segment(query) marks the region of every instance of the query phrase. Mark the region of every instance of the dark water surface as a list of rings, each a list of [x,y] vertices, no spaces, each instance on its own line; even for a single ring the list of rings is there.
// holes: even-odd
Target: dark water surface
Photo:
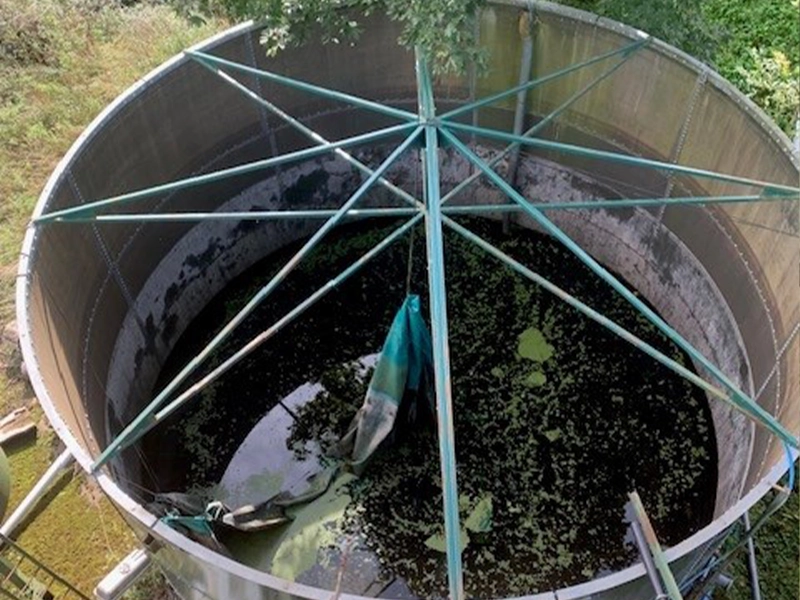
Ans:
[[[712,520],[717,477],[715,437],[705,395],[665,368],[453,234],[446,235],[446,264],[459,494],[465,546],[463,554],[467,595],[484,598],[523,594],[570,585],[631,564],[638,555],[626,539],[625,504],[628,490],[638,489],[663,544],[674,545]],[[300,407],[286,443],[301,457],[302,446],[342,434],[362,401],[368,375],[349,365],[360,357],[379,351],[392,319],[406,294],[409,242],[404,238],[234,369],[144,442],[143,451],[158,475],[148,485],[167,492],[216,485],[247,434],[282,399],[307,382],[322,382],[325,390]],[[446,568],[441,546],[442,522],[440,468],[435,424],[422,422],[382,451],[362,477],[342,484],[349,498],[338,531],[377,559],[381,582],[401,581],[407,595],[422,597],[446,596]],[[546,236],[518,229],[507,235],[491,221],[464,220],[468,226],[522,262],[690,368],[690,360],[569,253]],[[236,332],[198,377],[268,326],[393,229],[397,223],[376,222],[339,227]],[[299,244],[257,264],[222,291],[185,332],[163,370],[159,390],[283,263]],[[412,262],[412,292],[421,294],[428,315],[424,238],[416,233]]]

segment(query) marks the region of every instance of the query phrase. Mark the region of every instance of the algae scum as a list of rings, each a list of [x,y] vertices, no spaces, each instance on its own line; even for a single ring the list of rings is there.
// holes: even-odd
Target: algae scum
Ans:
[[[633,563],[638,554],[628,538],[624,507],[629,490],[638,489],[663,544],[672,546],[712,520],[717,475],[715,438],[707,400],[688,383],[450,232],[446,236],[451,361],[466,594],[484,598],[526,594],[577,583]],[[216,484],[245,436],[280,401],[309,381],[323,386],[294,411],[286,443],[298,461],[307,460],[308,448],[341,435],[362,403],[369,375],[354,361],[379,351],[393,316],[405,297],[409,244],[406,237],[224,377],[164,429],[146,439],[143,450],[160,472],[153,485],[169,492]],[[362,477],[340,480],[326,496],[336,509],[333,521],[328,510],[318,553],[306,547],[301,569],[288,568],[274,553],[263,567],[299,581],[332,587],[340,580],[343,591],[398,597],[445,597],[446,591],[441,482],[435,423],[422,420],[381,450]],[[471,220],[464,222],[495,245],[689,367],[690,360],[560,246],[541,234],[516,229],[508,236],[491,221]],[[208,369],[296,305],[397,225],[349,225],[336,231],[233,336]],[[260,263],[232,283],[208,306],[179,342],[158,385],[174,374],[290,255],[296,245]],[[412,291],[427,300],[424,238],[416,235],[412,255]],[[285,537],[295,521],[276,533],[222,535],[231,549],[258,543],[245,536]],[[372,573],[369,587],[354,573]],[[240,560],[259,563],[242,550]]]

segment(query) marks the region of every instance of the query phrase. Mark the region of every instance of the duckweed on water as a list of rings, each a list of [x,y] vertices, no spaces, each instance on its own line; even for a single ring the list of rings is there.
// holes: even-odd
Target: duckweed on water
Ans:
[[[629,489],[639,490],[662,541],[671,546],[697,530],[712,518],[716,480],[716,448],[707,400],[689,384],[456,236],[446,235],[453,396],[465,580],[468,596],[485,597],[520,595],[580,582],[603,571],[628,566],[637,554],[625,541],[624,503]],[[278,401],[306,382],[322,382],[326,390],[299,409],[287,445],[300,453],[308,440],[327,441],[343,433],[362,401],[369,376],[353,365],[357,358],[378,351],[394,314],[405,296],[408,245],[399,242],[218,382],[213,403],[191,422],[177,419],[161,438],[153,434],[144,451],[171,455],[174,465],[201,463],[203,469],[167,469],[159,483],[171,490],[215,483],[246,434]],[[429,422],[396,434],[392,444],[382,449],[362,477],[349,482],[340,526],[363,536],[364,543],[379,558],[387,579],[402,578],[418,597],[446,596],[441,480],[435,423]],[[690,368],[690,362],[683,354],[560,246],[545,236],[521,230],[508,237],[491,221],[469,221],[469,226],[492,243]],[[270,324],[347,265],[392,228],[361,224],[341,228],[324,243],[305,267],[294,272],[219,353],[223,357]],[[291,248],[251,269],[215,299],[180,342],[165,371],[165,378],[183,364],[221,325],[225,310],[244,303],[295,248]],[[416,235],[412,269],[413,292],[426,299],[424,238]],[[198,443],[204,438],[213,443],[213,460],[198,462],[207,452]]]

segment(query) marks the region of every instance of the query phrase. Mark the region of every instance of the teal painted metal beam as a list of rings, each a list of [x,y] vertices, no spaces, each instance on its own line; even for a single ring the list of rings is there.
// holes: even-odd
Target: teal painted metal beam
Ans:
[[[468,112],[494,103],[505,98],[515,95],[520,92],[532,89],[538,86],[565,76],[573,72],[613,57],[633,52],[650,41],[649,36],[612,51],[599,55],[587,60],[556,71],[544,76],[516,86],[509,89],[461,106],[441,115],[440,120],[449,120]]]
[[[537,209],[533,207],[499,175],[493,171],[452,133],[442,127],[441,134],[471,162],[485,173],[496,186],[515,202],[548,233],[563,244],[591,270],[609,285],[694,360],[708,370],[730,395],[733,401],[743,410],[764,423],[768,429],[792,447],[798,448],[798,440],[765,410],[737,388],[720,369],[710,361],[617,279]]]
[[[800,188],[716,172],[698,168],[679,165],[612,152],[594,149],[537,138],[518,136],[501,131],[452,122],[448,122],[444,127],[449,130],[464,131],[482,137],[521,144],[555,151],[582,157],[662,170],[697,177],[762,188],[768,193],[778,195],[795,195],[800,193]]]
[[[637,520],[640,525],[655,564],[665,587],[670,600],[683,600],[683,597],[650,521],[637,492],[633,491],[628,495]]]
[[[267,71],[252,67],[199,51],[185,51],[186,55],[192,58],[252,75],[259,78],[313,94],[314,96],[326,98],[362,108],[388,116],[417,123],[420,117],[415,113],[386,105],[350,94],[330,89]]]
[[[432,84],[427,62],[417,50],[416,62],[421,115],[425,121],[425,146],[423,154],[426,211],[425,217],[431,323],[439,448],[443,495],[444,526],[447,564],[449,595],[450,600],[464,600],[464,591],[461,552],[461,537],[457,481],[457,473],[449,350],[449,343],[440,188],[438,131],[432,120],[435,116],[435,109]]]
[[[310,209],[302,210],[219,212],[137,213],[98,215],[94,214],[60,217],[55,221],[61,223],[84,223],[89,222],[106,223],[155,222],[191,222],[236,220],[245,221],[305,219],[317,219],[328,218],[336,214],[337,210]],[[607,209],[672,205],[696,205],[742,203],[761,201],[780,201],[788,199],[782,196],[743,195],[745,196],[702,196],[698,197],[633,199],[557,202],[531,202],[531,206],[543,211],[556,210]],[[487,204],[443,206],[442,211],[447,215],[520,212],[524,210],[517,204]],[[351,209],[345,218],[388,218],[408,216],[418,213],[419,209],[408,207],[389,207],[369,209]]]
[[[621,67],[633,56],[640,46],[627,54],[611,68],[598,76],[552,111],[540,121],[521,134],[525,137],[531,137],[543,129],[561,114]],[[442,203],[446,203],[453,197],[476,180],[484,176],[482,171],[478,170],[457,185],[442,198]],[[493,167],[512,151],[519,148],[520,144],[513,142],[489,160],[488,165]]]
[[[748,412],[744,411],[735,403],[727,392],[708,382],[686,367],[666,355],[631,332],[576,298],[544,277],[523,265],[464,226],[445,216],[442,222],[457,233],[502,262],[514,271],[527,278],[615,335],[628,342],[667,368],[709,394],[729,404],[760,426],[765,427],[764,423],[755,418]]]
[[[273,103],[260,96],[255,92],[223,71],[194,56],[192,58],[199,64],[248,97],[274,114],[294,128],[319,144],[329,144],[330,141],[281,109]],[[422,206],[421,202],[410,194],[392,183],[382,176],[377,182],[411,206]],[[368,176],[372,174],[372,169],[362,163],[343,149],[338,148],[333,152]]]
[[[234,212],[188,212],[166,213],[142,213],[74,216],[61,217],[56,221],[62,223],[76,223],[95,222],[99,223],[162,222],[192,222],[233,220],[238,221],[246,221],[308,219],[325,219],[334,216],[337,210],[310,209],[305,210],[244,211]],[[386,218],[408,216],[418,213],[421,209],[408,207],[361,209],[351,209],[344,218],[348,219],[380,217]]]
[[[407,123],[373,131],[326,144],[304,149],[257,161],[146,188],[68,208],[51,212],[34,219],[33,224],[38,225],[55,221],[63,217],[81,214],[91,214],[100,208],[122,205],[134,201],[160,194],[175,191],[221,180],[235,176],[262,170],[281,165],[316,157],[340,148],[371,142],[407,132],[418,125]]]
[[[418,126],[383,162],[375,171],[342,206],[333,217],[327,220],[270,281],[255,294],[250,300],[213,338],[162,390],[150,403],[111,443],[101,454],[92,467],[93,472],[99,469],[112,458],[129,439],[137,435],[138,431],[148,426],[153,419],[155,413],[169,397],[230,335],[237,326],[252,313],[259,304],[279,285],[307,254],[311,252],[321,240],[371,188],[377,180],[415,141],[423,129]]]
[[[780,196],[743,195],[739,196],[701,196],[666,198],[643,198],[595,200],[587,201],[547,202],[530,202],[529,205],[543,211],[557,210],[612,209],[674,205],[702,205],[745,203],[769,201],[783,201],[791,198]],[[523,212],[522,207],[515,203],[511,204],[498,204],[452,205],[443,207],[443,211],[447,214],[478,214],[496,212]]]
[[[182,407],[205,388],[218,379],[238,363],[300,316],[309,308],[360,270],[377,255],[399,239],[422,219],[422,213],[418,213],[386,237],[340,273],[297,305],[272,325],[257,335],[206,375],[175,398],[155,414],[153,419],[148,421],[145,426],[125,442],[121,449],[133,444],[151,429]]]

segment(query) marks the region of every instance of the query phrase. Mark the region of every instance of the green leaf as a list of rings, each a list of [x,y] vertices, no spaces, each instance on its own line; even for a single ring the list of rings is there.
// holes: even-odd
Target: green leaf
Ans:
[[[492,495],[485,495],[479,502],[464,522],[464,527],[468,530],[477,533],[484,533],[492,530],[492,526],[493,512]]]
[[[446,539],[443,531],[431,535],[424,543],[427,547],[437,552],[446,553]],[[466,548],[469,542],[469,537],[466,531],[462,530],[459,537],[460,549],[462,551]]]
[[[546,340],[542,332],[537,327],[530,327],[523,332],[519,337],[518,348],[518,354],[522,357],[540,363],[546,361],[553,355],[554,349]]]
[[[547,380],[546,376],[543,372],[539,371],[532,371],[526,378],[523,382],[525,386],[530,387],[539,387],[545,384]]]
[[[544,432],[544,436],[551,442],[555,442],[557,440],[561,437],[562,433],[560,429],[553,429]]]

